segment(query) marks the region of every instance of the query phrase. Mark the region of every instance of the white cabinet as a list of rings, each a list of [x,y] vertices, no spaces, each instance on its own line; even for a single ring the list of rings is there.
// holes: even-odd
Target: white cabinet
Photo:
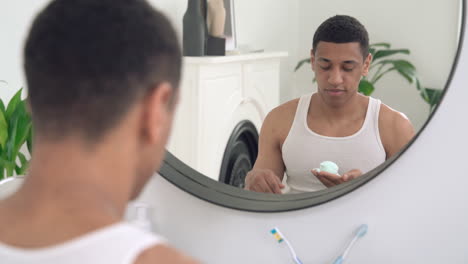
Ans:
[[[279,104],[279,91],[280,59],[288,54],[284,52],[276,52],[274,53],[260,53],[219,57],[185,57],[180,92],[180,101],[173,127],[173,133],[168,145],[168,150],[188,165],[215,180],[218,179],[221,163],[226,145],[233,130],[238,123],[243,120],[250,120],[259,131],[263,120],[268,112]]]

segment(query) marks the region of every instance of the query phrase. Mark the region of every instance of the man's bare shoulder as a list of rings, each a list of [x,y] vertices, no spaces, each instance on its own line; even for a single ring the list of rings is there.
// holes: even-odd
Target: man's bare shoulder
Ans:
[[[415,133],[413,126],[410,121],[405,114],[393,109],[386,105],[382,104],[380,109],[379,120],[379,128],[381,139],[387,155],[387,159],[391,157],[397,153],[413,138]]]
[[[293,123],[299,99],[294,99],[289,101],[278,106],[270,111],[266,117],[262,125],[262,130],[264,135],[268,134],[279,140],[278,142],[282,142],[286,137]]]
[[[295,114],[298,106],[299,98],[298,98],[291,100],[280,105],[276,107],[270,111],[265,119],[269,121],[274,120],[289,120],[294,119]]]
[[[157,263],[166,264],[198,264],[199,262],[183,254],[175,249],[165,245],[157,245],[146,250],[140,254],[134,263],[137,264],[152,264]]]
[[[379,119],[379,123],[384,127],[382,128],[410,131],[414,132],[414,129],[409,119],[405,114],[394,109],[382,103],[381,105]]]

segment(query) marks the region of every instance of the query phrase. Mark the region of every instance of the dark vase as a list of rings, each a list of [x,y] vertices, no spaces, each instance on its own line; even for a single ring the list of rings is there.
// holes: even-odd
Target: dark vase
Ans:
[[[188,0],[188,6],[183,18],[183,56],[205,56],[206,38],[206,21],[201,9],[201,1],[205,0]]]

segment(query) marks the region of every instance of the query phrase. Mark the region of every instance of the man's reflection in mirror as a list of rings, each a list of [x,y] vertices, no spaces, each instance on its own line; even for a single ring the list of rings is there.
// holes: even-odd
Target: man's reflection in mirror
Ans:
[[[253,168],[246,177],[246,189],[257,192],[281,194],[319,191],[354,179],[373,169],[395,154],[414,137],[414,128],[406,116],[384,104],[380,100],[360,94],[358,90],[361,77],[368,74],[372,56],[369,52],[369,38],[365,27],[353,17],[338,15],[328,19],[321,24],[314,35],[310,57],[312,70],[315,74],[317,85],[317,93],[304,95],[281,105],[272,110],[265,119],[260,133],[258,157]],[[317,169],[325,161],[330,161],[338,166],[338,171],[333,172]],[[286,180],[282,181],[286,174]]]

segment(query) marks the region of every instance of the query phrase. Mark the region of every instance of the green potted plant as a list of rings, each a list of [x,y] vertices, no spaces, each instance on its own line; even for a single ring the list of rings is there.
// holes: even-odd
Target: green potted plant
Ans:
[[[0,98],[0,181],[15,174],[18,175],[24,175],[29,165],[29,161],[22,148],[25,143],[30,154],[31,153],[32,147],[32,125],[31,116],[27,110],[27,102],[21,98],[22,89],[20,89],[5,106],[4,102]]]
[[[359,92],[368,96],[372,94],[375,89],[375,85],[382,77],[391,72],[395,72],[406,79],[410,83],[415,85],[421,96],[429,105],[431,110],[433,110],[440,100],[442,94],[442,90],[420,86],[421,84],[417,76],[416,69],[413,64],[407,60],[398,58],[396,59],[391,57],[396,54],[405,55],[409,55],[410,51],[407,49],[391,49],[391,45],[388,43],[374,43],[369,46],[369,51],[373,57],[370,67],[369,75],[362,78],[359,85]],[[299,61],[294,71],[296,71],[306,63],[310,63],[310,58],[309,57]]]

